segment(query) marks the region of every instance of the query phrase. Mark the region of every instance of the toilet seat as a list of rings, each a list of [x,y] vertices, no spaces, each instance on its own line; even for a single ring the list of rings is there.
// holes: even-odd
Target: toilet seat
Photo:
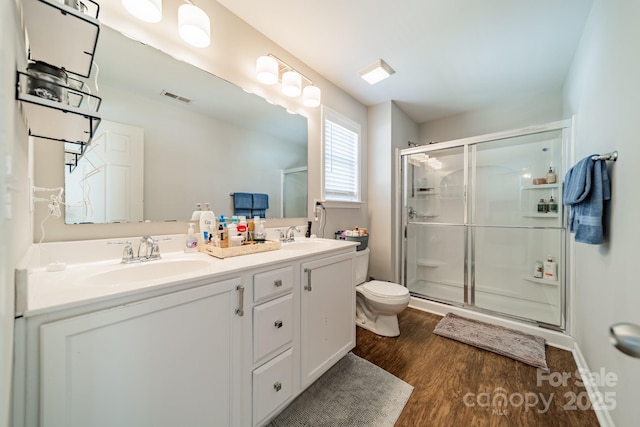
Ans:
[[[408,289],[396,283],[386,282],[374,280],[374,281],[367,282],[362,285],[363,290],[370,295],[390,300],[399,299],[405,299],[409,294]]]

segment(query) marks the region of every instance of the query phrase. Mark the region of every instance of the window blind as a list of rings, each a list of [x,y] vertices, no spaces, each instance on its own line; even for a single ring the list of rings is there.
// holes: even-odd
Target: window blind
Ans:
[[[334,114],[325,114],[324,127],[324,196],[326,200],[359,201],[359,150],[360,130],[357,124],[349,122],[343,118],[338,117]]]

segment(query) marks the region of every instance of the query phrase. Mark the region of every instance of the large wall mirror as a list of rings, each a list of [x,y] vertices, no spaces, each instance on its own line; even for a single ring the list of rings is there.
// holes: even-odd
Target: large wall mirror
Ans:
[[[66,202],[73,204],[66,209],[66,224],[154,221],[183,221],[189,219],[197,203],[209,203],[216,214],[233,215],[234,193],[259,193],[269,195],[266,218],[307,217],[307,119],[284,109],[185,62],[179,61],[156,49],[131,39],[108,27],[102,26],[90,84],[102,99],[101,114],[103,119],[87,152],[76,167],[65,171]]]

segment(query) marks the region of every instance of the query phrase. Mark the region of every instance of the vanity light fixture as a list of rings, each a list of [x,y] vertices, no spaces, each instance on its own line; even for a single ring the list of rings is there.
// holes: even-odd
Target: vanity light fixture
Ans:
[[[257,58],[256,65],[257,80],[265,84],[276,84],[279,80],[282,84],[282,92],[287,96],[292,97],[296,97],[302,94],[303,104],[310,107],[316,107],[320,105],[321,101],[321,91],[318,87],[314,86],[312,81],[307,77],[274,55],[268,54]],[[306,81],[308,85],[302,88],[302,80]]]
[[[256,65],[257,79],[262,83],[272,85],[270,84],[275,84],[278,80],[278,62],[273,57],[269,56],[260,56],[257,60]]]
[[[382,59],[378,59],[377,61],[361,70],[359,73],[361,77],[371,85],[375,84],[387,78],[396,72]]]
[[[127,11],[140,20],[151,23],[156,23],[160,21],[162,17],[162,0],[122,0],[123,5]]]
[[[189,1],[189,4],[184,4],[179,7],[178,12],[178,21],[179,33],[182,39],[194,47],[204,48],[210,45],[210,21],[208,15],[201,9]]]

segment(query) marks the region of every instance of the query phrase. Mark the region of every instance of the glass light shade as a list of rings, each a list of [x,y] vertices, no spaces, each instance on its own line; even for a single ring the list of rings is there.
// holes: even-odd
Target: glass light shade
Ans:
[[[261,83],[268,84],[275,84],[278,80],[278,64],[276,60],[272,57],[268,56],[261,56],[257,58],[256,66],[257,78]]]
[[[162,17],[162,0],[122,0],[123,5],[127,11],[140,20],[151,23],[155,23],[160,21]]]
[[[321,92],[319,88],[315,86],[306,86],[303,90],[303,105],[311,107],[316,107],[320,105],[321,99]]]
[[[293,97],[299,96],[301,92],[301,78],[300,74],[294,71],[288,71],[283,74],[282,81],[282,91],[286,96]]]
[[[193,46],[203,48],[210,45],[210,21],[208,16],[203,10],[192,4],[184,4],[179,7],[178,12],[179,33],[182,39]]]

